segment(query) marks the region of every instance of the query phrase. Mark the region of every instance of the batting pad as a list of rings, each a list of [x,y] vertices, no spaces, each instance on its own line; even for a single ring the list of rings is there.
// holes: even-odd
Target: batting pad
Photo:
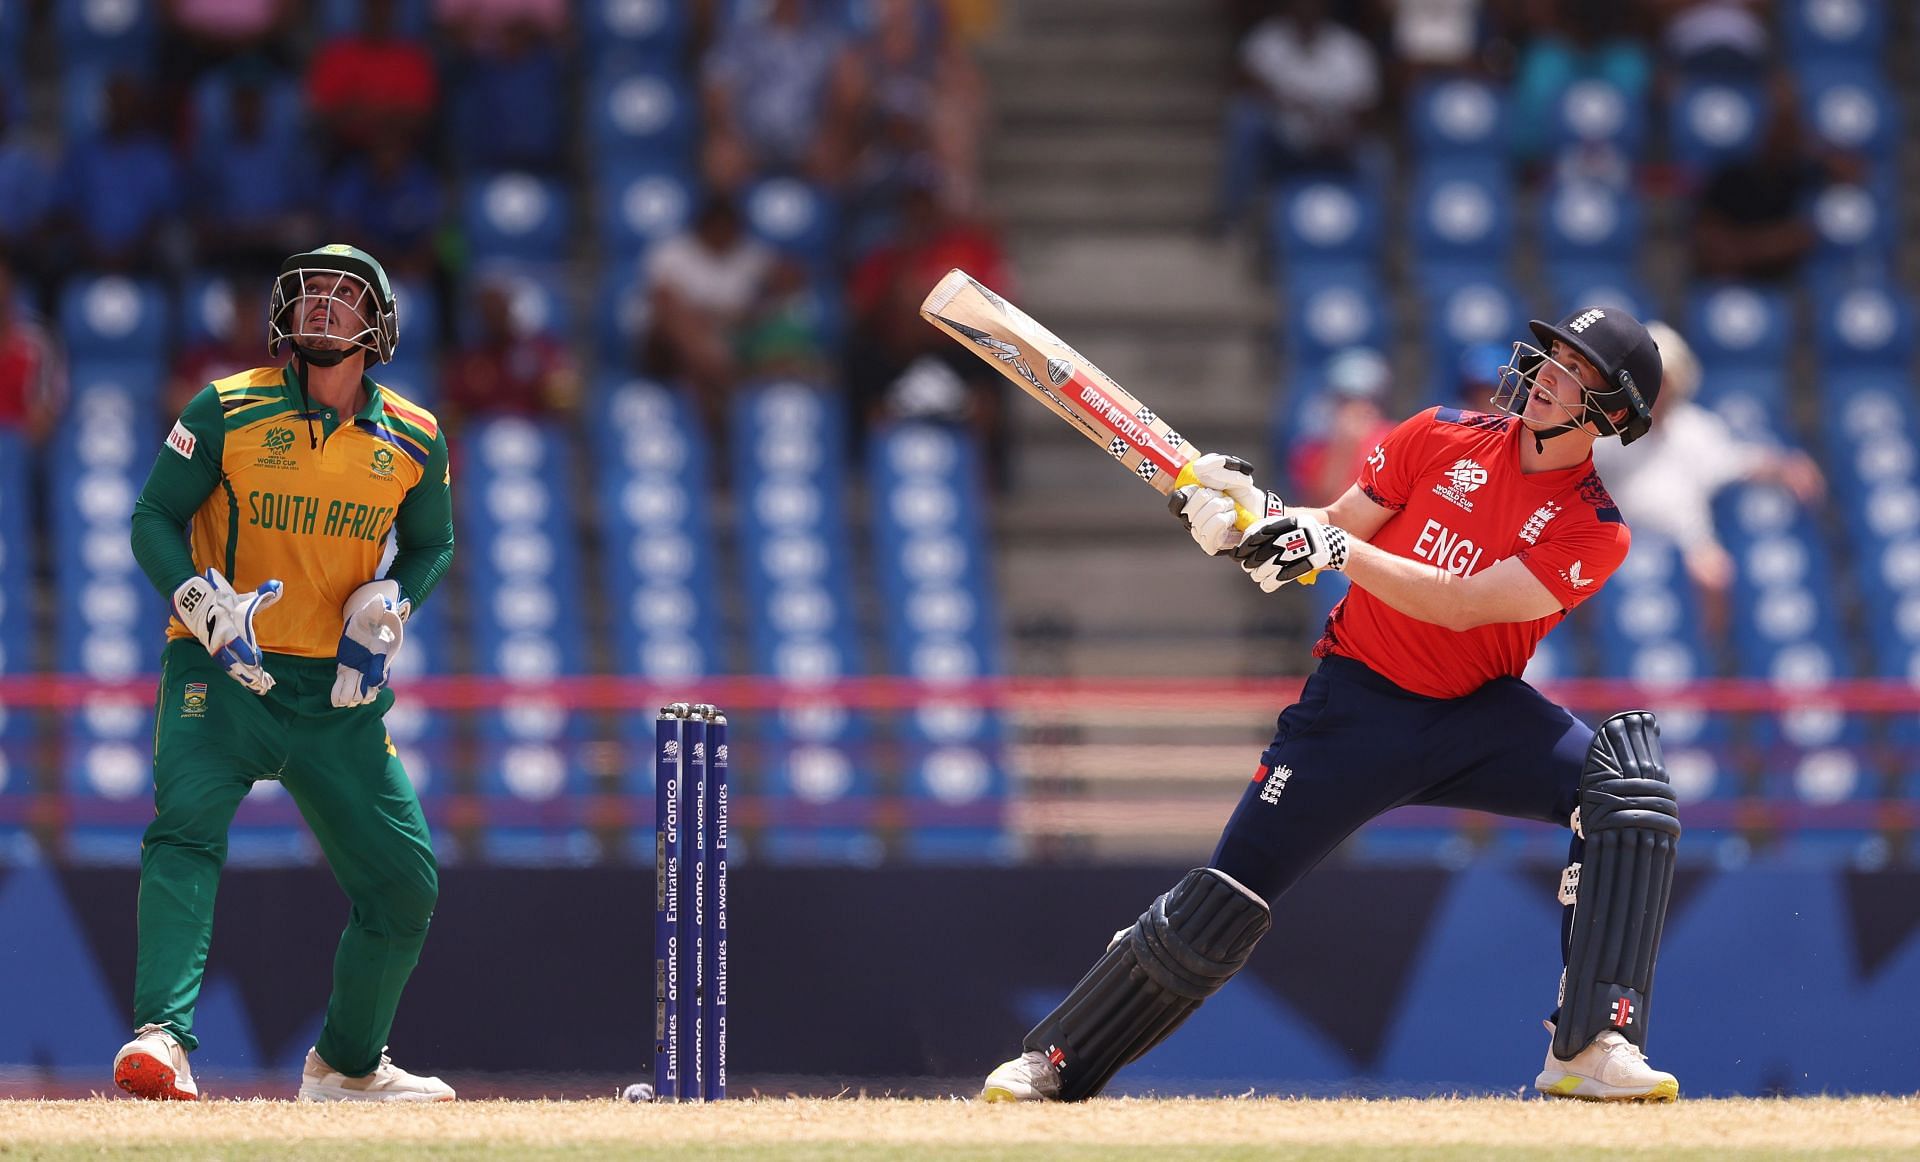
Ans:
[[[1196,868],[1154,902],[1122,939],[1115,942],[1065,999],[1025,1040],[1024,1049],[1046,1054],[1060,1072],[1060,1101],[1078,1101],[1097,1095],[1121,1067],[1139,1058],[1171,1033],[1245,964],[1255,944],[1273,924],[1269,907],[1257,894],[1213,868]]]
[[[1591,745],[1582,777],[1579,813],[1585,845],[1576,888],[1570,948],[1560,1012],[1554,1032],[1553,1053],[1563,1061],[1575,1057],[1593,1038],[1610,1027],[1644,1049],[1655,963],[1670,899],[1680,827],[1676,801],[1661,760],[1657,723],[1649,711],[1617,714],[1602,724]]]

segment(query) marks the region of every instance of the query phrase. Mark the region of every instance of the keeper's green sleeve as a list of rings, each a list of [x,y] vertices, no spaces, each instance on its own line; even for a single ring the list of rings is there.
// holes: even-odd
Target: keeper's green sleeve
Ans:
[[[132,515],[132,549],[137,562],[162,594],[170,597],[176,588],[197,572],[184,534],[190,519],[220,483],[224,440],[223,413],[217,391],[209,384],[191,400],[166,438],[139,496]]]
[[[395,515],[396,553],[386,578],[396,581],[416,611],[448,569],[454,553],[454,536],[450,490],[449,455],[443,430],[434,436],[421,480],[406,494]]]

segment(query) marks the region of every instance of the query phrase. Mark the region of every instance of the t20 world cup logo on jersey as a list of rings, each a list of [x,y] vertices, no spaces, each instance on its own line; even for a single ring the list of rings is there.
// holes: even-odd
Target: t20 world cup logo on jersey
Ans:
[[[1471,458],[1461,458],[1444,471],[1449,483],[1435,485],[1434,492],[1466,511],[1472,511],[1473,503],[1466,496],[1488,482],[1489,475],[1486,469]]]

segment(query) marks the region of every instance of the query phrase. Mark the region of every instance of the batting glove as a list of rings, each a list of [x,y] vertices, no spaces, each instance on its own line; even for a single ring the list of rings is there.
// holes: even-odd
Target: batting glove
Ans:
[[[410,601],[402,597],[397,581],[377,580],[358,587],[343,604],[344,628],[338,645],[336,680],[331,692],[332,705],[339,708],[358,706],[373,702],[392,674],[390,668],[404,642],[404,624],[411,611]]]
[[[1250,512],[1256,521],[1263,516],[1277,516],[1284,510],[1280,497],[1270,492],[1264,493],[1253,484],[1251,465],[1238,458],[1210,452],[1195,459],[1188,466],[1197,483],[1176,489],[1169,497],[1169,511],[1181,519],[1194,539],[1210,556],[1239,544],[1243,532],[1236,527],[1239,508]]]
[[[274,686],[274,678],[264,670],[253,621],[258,612],[276,602],[282,596],[282,582],[268,579],[254,592],[241,596],[217,569],[208,568],[204,574],[184,581],[171,595],[176,615],[227,674],[256,694],[264,695]]]
[[[1343,570],[1348,558],[1348,536],[1344,530],[1303,515],[1285,515],[1266,519],[1248,528],[1232,555],[1263,591],[1271,593],[1282,585],[1297,581],[1322,569]]]

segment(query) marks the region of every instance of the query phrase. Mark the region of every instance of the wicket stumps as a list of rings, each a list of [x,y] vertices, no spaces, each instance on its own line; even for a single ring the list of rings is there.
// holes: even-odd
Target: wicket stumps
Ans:
[[[656,723],[655,774],[656,817],[655,1002],[655,1096],[662,1101],[718,1100],[725,1097],[727,1070],[727,846],[729,810],[727,719],[709,704],[674,703],[662,708]]]

